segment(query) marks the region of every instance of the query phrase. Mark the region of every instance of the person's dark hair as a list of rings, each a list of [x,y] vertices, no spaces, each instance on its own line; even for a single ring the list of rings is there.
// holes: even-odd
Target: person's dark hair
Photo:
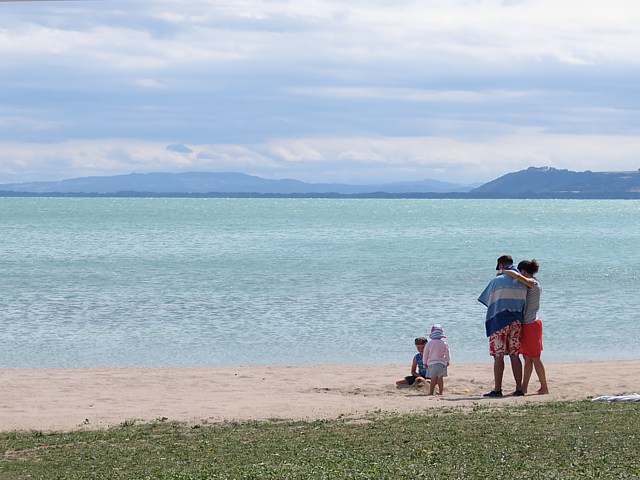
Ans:
[[[498,258],[497,263],[496,270],[499,270],[501,264],[504,266],[509,266],[513,265],[513,258],[509,255],[506,254],[502,255]]]
[[[517,266],[518,270],[523,270],[527,272],[532,275],[535,275],[539,270],[539,265],[536,259],[531,259],[533,260],[524,260],[520,262]]]
[[[423,345],[427,343],[427,338],[422,336],[420,337],[415,338],[415,345]]]

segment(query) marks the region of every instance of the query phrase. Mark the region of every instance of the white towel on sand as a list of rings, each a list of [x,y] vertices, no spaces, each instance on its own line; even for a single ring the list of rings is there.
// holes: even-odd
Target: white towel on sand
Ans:
[[[636,393],[631,394],[611,396],[601,396],[593,398],[592,401],[599,401],[622,402],[631,402],[640,401],[640,394]]]

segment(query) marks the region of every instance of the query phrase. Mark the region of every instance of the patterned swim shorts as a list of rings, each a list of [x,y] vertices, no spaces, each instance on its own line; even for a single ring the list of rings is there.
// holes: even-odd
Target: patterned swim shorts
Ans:
[[[490,344],[490,355],[493,356],[518,355],[520,352],[521,344],[522,326],[520,322],[516,321],[491,335],[489,340]]]

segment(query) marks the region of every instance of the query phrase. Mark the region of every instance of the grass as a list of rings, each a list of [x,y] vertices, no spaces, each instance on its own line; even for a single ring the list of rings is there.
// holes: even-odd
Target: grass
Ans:
[[[492,408],[477,405],[471,412],[452,409],[432,410],[420,415],[372,415],[356,421],[347,418],[312,422],[255,422],[193,426],[160,420],[146,424],[131,422],[103,431],[78,431],[69,433],[9,432],[0,433],[0,479],[376,479],[423,479],[436,478],[459,479],[511,479],[534,478],[557,479],[640,479],[640,403],[595,403],[586,401],[540,403]]]

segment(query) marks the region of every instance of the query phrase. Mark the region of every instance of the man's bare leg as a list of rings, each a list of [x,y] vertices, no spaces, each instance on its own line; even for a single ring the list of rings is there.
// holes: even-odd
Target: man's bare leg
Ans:
[[[502,390],[502,385],[504,370],[504,356],[494,356],[494,391],[498,392]]]

